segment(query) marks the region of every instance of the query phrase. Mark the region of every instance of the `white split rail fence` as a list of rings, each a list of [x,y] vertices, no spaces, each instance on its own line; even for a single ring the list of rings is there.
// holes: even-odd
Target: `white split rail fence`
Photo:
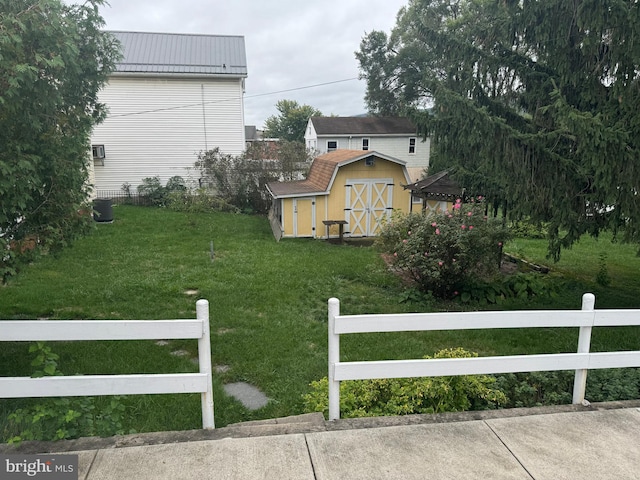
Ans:
[[[199,373],[171,374],[93,375],[63,376],[51,376],[38,378],[22,377],[0,377],[0,398],[123,395],[150,394],[201,393],[203,429],[214,429],[214,411],[211,358],[209,314],[209,304],[207,300],[197,300],[196,305],[196,319],[178,320],[115,320],[111,321],[93,320],[48,320],[0,321],[0,342],[45,341],[149,340],[198,339]]]
[[[566,370],[576,370],[572,403],[579,404],[584,401],[587,373],[589,369],[640,367],[640,351],[623,351],[590,353],[591,332],[593,327],[640,326],[640,310],[595,310],[595,296],[590,293],[583,294],[581,310],[494,311],[482,312],[357,315],[341,316],[339,299],[333,298],[328,300],[329,398],[329,420],[340,419],[340,381],[382,378],[404,378]],[[552,327],[579,327],[577,353],[483,357],[467,358],[348,362],[340,362],[340,335],[360,333],[519,328],[547,328]]]

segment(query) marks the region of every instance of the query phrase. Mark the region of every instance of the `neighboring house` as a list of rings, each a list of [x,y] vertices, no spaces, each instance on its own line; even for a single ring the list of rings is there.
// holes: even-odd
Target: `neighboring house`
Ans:
[[[416,210],[416,206],[426,213],[435,212],[441,212],[451,210],[457,199],[463,199],[464,195],[464,190],[453,180],[449,176],[448,171],[443,171],[427,177],[419,181],[408,185],[402,186],[411,192],[412,196],[412,211]]]
[[[345,237],[367,237],[376,235],[381,222],[395,209],[408,212],[410,208],[411,193],[401,187],[410,182],[405,162],[375,151],[349,150],[337,150],[318,157],[313,161],[307,179],[299,181],[269,183],[267,187],[273,198],[273,205],[269,216],[274,234],[278,240],[283,237],[298,237],[327,238],[327,222],[331,223],[329,237],[338,237],[341,222]]]
[[[244,127],[245,135],[246,147],[248,147],[254,142],[268,140],[273,141],[273,139],[264,139],[264,131],[259,129],[254,125],[247,125]]]
[[[400,117],[311,117],[308,122],[305,137],[305,142],[308,149],[316,150],[321,154],[340,149],[348,149],[380,152],[405,162],[412,182],[421,179],[425,169],[429,167],[430,142],[428,138],[424,140],[418,136],[416,127],[408,118]]]
[[[196,183],[199,179],[199,172],[192,171],[199,152],[219,147],[223,153],[237,155],[245,149],[245,138],[243,104],[244,82],[247,75],[247,64],[243,36],[230,36],[152,33],[113,31],[113,35],[119,40],[122,46],[123,57],[110,77],[108,83],[99,94],[99,100],[108,106],[108,116],[102,124],[96,126],[92,135],[93,173],[94,184],[98,196],[109,196],[120,190],[124,183],[130,183],[132,194],[145,177],[159,176],[163,185],[171,176],[181,176]]]

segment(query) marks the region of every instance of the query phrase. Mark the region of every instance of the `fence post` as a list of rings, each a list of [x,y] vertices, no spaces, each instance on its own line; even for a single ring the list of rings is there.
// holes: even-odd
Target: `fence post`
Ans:
[[[340,416],[340,382],[335,380],[335,366],[340,360],[340,337],[335,332],[335,317],[340,314],[340,304],[338,298],[330,298],[328,301],[328,380],[329,420],[337,420]]]
[[[209,321],[209,303],[206,299],[201,299],[196,302],[196,307],[197,319],[201,321],[203,329],[202,333],[202,337],[198,339],[199,371],[207,375],[207,391],[201,394],[202,417],[203,429],[215,429],[214,418],[214,408],[212,378],[210,326]]]
[[[572,404],[581,404],[585,398],[586,383],[588,370],[586,369],[577,369],[575,373],[573,395]],[[589,353],[592,328],[592,325],[580,327],[577,353]],[[594,311],[595,305],[595,296],[591,293],[585,293],[582,298],[582,311]]]

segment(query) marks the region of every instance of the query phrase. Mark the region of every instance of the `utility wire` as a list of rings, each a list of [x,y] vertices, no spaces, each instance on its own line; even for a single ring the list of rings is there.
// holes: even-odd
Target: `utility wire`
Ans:
[[[220,100],[216,100],[191,104],[187,104],[169,107],[119,114],[109,115],[108,118],[126,117],[136,115],[187,108],[203,106],[209,104],[222,103],[230,101],[234,101],[238,99],[234,97]],[[360,80],[357,76],[352,78],[338,80],[294,88],[246,96],[245,95],[244,99],[254,98],[273,95],[283,93],[313,88],[351,81]]]

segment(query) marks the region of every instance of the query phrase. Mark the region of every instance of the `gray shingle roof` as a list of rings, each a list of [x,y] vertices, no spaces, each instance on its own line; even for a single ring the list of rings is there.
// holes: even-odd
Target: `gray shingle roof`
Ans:
[[[401,117],[311,117],[315,130],[318,135],[415,135],[417,131],[415,125],[407,118]]]
[[[247,67],[244,37],[238,36],[203,35],[185,34],[109,31],[121,42],[123,53],[123,58],[117,65],[116,71],[122,73],[127,72],[206,75],[211,74],[247,77]]]
[[[458,197],[462,196],[463,190],[454,180],[449,177],[448,171],[443,171],[427,177],[411,184],[403,186],[405,189],[409,189],[412,193],[426,195],[428,198],[432,196],[437,197],[445,196]]]

